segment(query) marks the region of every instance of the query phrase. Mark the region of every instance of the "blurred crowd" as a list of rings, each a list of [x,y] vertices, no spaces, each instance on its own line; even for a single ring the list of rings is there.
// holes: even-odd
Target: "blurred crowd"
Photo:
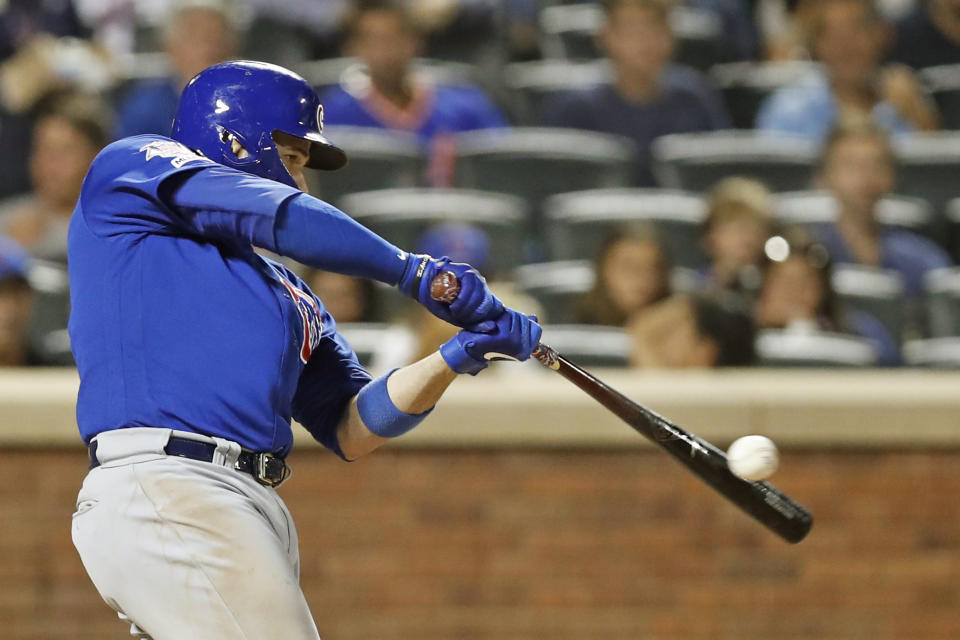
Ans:
[[[960,295],[960,285],[940,286],[956,259],[946,197],[915,205],[933,211],[925,227],[899,222],[889,211],[911,187],[900,178],[899,140],[943,135],[954,121],[950,99],[960,94],[960,30],[960,0],[397,0],[7,0],[0,3],[0,278],[0,366],[69,365],[66,230],[86,169],[101,147],[118,138],[144,133],[169,134],[180,91],[194,74],[213,63],[241,57],[283,64],[300,72],[319,89],[330,137],[357,159],[355,173],[317,177],[311,190],[350,212],[350,192],[403,187],[449,195],[463,186],[527,197],[527,216],[510,229],[515,254],[503,259],[501,242],[481,221],[454,209],[418,226],[411,249],[468,262],[482,269],[506,303],[570,330],[568,349],[588,360],[639,367],[701,367],[779,364],[900,366],[920,363],[903,348],[908,343],[960,334],[943,315],[938,291]],[[623,197],[674,194],[658,165],[658,141],[669,135],[720,132],[736,128],[800,142],[814,149],[807,194],[811,203],[828,202],[829,216],[800,223],[782,214],[780,186],[762,174],[730,170],[705,189],[686,189],[701,209],[685,241],[695,260],[681,255],[663,218],[623,214],[578,262],[554,254],[544,195],[526,193],[541,177],[535,163],[494,165],[485,176],[501,175],[498,185],[463,178],[469,132],[577,130],[620,141],[628,151],[617,180],[594,179],[581,172],[548,193],[617,187]],[[400,365],[435,349],[454,329],[401,303],[373,283],[322,272],[304,274],[363,357],[374,369]],[[589,152],[571,138],[543,137],[572,147],[525,149],[528,158]],[[378,165],[363,131],[384,136],[397,160]],[[404,154],[422,160],[406,178],[398,178]],[[524,269],[556,279],[551,286],[518,276]],[[955,94],[933,90],[949,83],[951,69],[957,79]],[[612,335],[614,354],[597,347]]]

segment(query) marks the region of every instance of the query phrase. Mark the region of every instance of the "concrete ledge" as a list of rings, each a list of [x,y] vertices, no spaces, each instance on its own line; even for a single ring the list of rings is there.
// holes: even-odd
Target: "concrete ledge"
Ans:
[[[674,371],[664,372],[609,370],[597,374],[624,394],[720,446],[748,433],[765,433],[787,448],[853,447],[878,448],[960,447],[960,373],[921,370],[821,371],[752,369],[732,371]],[[521,366],[502,364],[498,370],[456,381],[428,421],[390,446],[403,447],[647,447],[645,440],[566,380],[529,362]],[[74,417],[78,378],[75,370],[63,369],[0,369],[0,446],[80,446]],[[298,445],[313,445],[309,434],[295,426]]]

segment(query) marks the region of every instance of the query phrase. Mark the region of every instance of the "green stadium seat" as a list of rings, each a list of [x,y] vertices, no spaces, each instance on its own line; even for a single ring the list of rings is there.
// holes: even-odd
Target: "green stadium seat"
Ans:
[[[756,132],[731,130],[714,132],[666,135],[653,142],[654,169],[663,187],[699,192],[706,192],[721,179],[733,176],[757,178],[773,192],[792,191],[810,188],[817,151],[816,144],[804,138]]]
[[[362,127],[330,126],[324,128],[324,136],[345,150],[349,159],[347,166],[337,172],[307,171],[306,175],[311,194],[339,207],[345,194],[376,189],[414,187],[424,183],[426,160],[416,137],[412,134]]]
[[[904,333],[905,324],[911,311],[904,303],[904,284],[899,272],[873,267],[854,265],[834,265],[831,276],[831,285],[841,309],[850,311],[855,310],[869,313],[882,322],[894,339],[898,341]]]
[[[836,201],[828,192],[810,190],[776,194],[775,208],[774,212],[778,221],[787,225],[809,226],[832,223],[836,220],[838,205]],[[901,228],[933,238],[936,225],[934,212],[927,202],[919,198],[904,196],[888,196],[878,204],[877,217],[882,225]]]
[[[652,189],[598,189],[555,195],[548,200],[545,207],[546,231],[552,258],[561,260],[594,258],[601,243],[609,234],[630,223],[649,223],[655,227],[668,253],[671,264],[696,269],[708,263],[700,241],[701,229],[706,213],[706,204],[700,196],[686,192]]]
[[[709,71],[709,75],[722,94],[727,109],[735,129],[751,129],[755,126],[756,116],[764,100],[775,91],[780,88],[791,84],[817,69],[818,65],[804,61],[787,61],[783,62],[734,62],[714,65]]]
[[[541,340],[572,361],[585,367],[628,367],[632,343],[629,334],[621,328],[590,325],[578,325],[548,324],[545,329]]]
[[[840,334],[824,332],[797,332],[786,330],[763,330],[758,333],[755,344],[759,365],[770,367],[803,367],[846,368],[869,367],[876,365],[878,358],[877,351],[871,342],[862,338]]]
[[[354,193],[342,198],[344,210],[355,219],[400,247],[412,251],[416,249],[418,239],[424,231],[433,226],[446,223],[459,223],[473,225],[485,231],[490,239],[490,268],[493,273],[505,273],[522,263],[522,233],[527,217],[527,208],[522,200],[505,194],[456,189],[411,188],[407,189],[386,189]]]
[[[569,129],[539,128],[515,128],[461,133],[456,136],[457,156],[455,183],[461,187],[509,193],[525,199],[534,215],[529,231],[541,231],[540,214],[544,200],[553,194],[583,189],[627,186],[631,179],[635,147],[629,139],[607,134]]]

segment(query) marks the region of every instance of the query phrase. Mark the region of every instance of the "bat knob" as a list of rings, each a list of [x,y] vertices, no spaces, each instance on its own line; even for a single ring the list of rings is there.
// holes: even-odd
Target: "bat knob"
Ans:
[[[456,300],[460,292],[460,284],[453,272],[449,271],[444,271],[437,274],[432,281],[430,287],[430,295],[433,300],[449,304]]]

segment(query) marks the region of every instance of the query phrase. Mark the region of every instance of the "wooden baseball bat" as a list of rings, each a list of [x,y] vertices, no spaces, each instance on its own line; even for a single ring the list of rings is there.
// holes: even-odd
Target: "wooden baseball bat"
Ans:
[[[797,543],[804,539],[812,527],[812,515],[802,506],[767,481],[751,482],[735,476],[729,469],[725,453],[707,441],[685,430],[653,411],[631,400],[545,344],[540,343],[531,355],[540,362],[569,380],[639,433],[661,447],[698,477],[746,513],[788,542]],[[434,299],[449,302],[455,300],[459,290],[459,284],[452,272],[441,272],[431,284],[431,294]]]

